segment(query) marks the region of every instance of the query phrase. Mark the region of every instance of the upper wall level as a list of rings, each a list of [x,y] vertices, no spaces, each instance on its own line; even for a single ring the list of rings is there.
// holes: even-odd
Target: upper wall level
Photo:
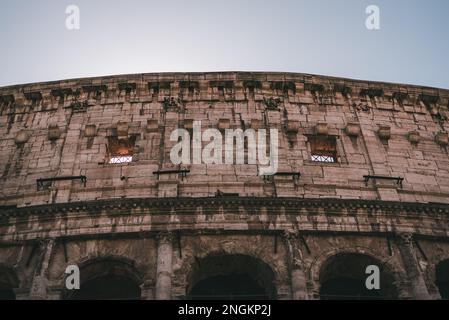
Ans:
[[[260,73],[226,72],[222,73],[167,73],[117,76],[33,84],[0,88],[0,205],[23,206],[114,198],[139,197],[214,197],[236,192],[239,196],[373,199],[392,201],[449,203],[448,109],[449,91],[408,85],[369,82],[292,73]],[[194,120],[201,121],[201,129],[216,128],[223,134],[228,129],[277,129],[279,133],[279,175],[268,177],[259,176],[260,164],[194,164],[178,166],[172,164],[170,153],[176,142],[169,139],[175,129],[184,128],[191,134]],[[382,176],[396,179],[371,178],[365,176]],[[176,173],[180,169],[190,172]],[[74,179],[52,180],[70,177]]]

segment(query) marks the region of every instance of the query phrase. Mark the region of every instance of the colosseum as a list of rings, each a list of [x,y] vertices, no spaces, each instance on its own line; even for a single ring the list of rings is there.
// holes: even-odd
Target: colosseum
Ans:
[[[170,73],[123,75],[0,87],[0,299],[267,299],[292,300],[329,299],[449,299],[449,160],[448,152],[449,110],[449,90],[409,85],[365,81],[292,73],[213,72],[209,73]],[[232,164],[217,162],[172,163],[171,153],[179,141],[171,138],[176,129],[182,129],[190,139],[199,120],[202,128],[225,134],[231,130],[262,132],[269,138],[268,129],[278,131],[278,167],[272,174],[260,174],[261,164],[248,162],[251,147],[248,137],[239,149],[236,136],[235,152],[243,150],[245,161]],[[370,291],[366,286],[367,266],[378,266],[380,286]],[[78,266],[80,276],[80,290],[73,290],[67,286],[68,266]],[[202,147],[208,143],[203,135]]]

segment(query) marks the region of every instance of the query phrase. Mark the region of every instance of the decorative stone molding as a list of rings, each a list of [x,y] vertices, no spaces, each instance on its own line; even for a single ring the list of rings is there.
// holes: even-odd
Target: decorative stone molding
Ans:
[[[413,234],[411,233],[397,233],[397,238],[399,242],[405,245],[410,246],[413,244]]]
[[[352,210],[358,209],[391,212],[404,212],[410,214],[438,214],[449,215],[449,204],[442,204],[407,202],[396,202],[372,200],[329,199],[331,198],[321,199],[277,198],[273,197],[256,198],[250,197],[229,198],[223,197],[219,198],[203,197],[205,198],[176,197],[168,198],[143,198],[115,199],[87,201],[81,204],[76,202],[68,203],[57,203],[49,205],[41,205],[17,208],[12,206],[0,207],[0,215],[13,216],[20,216],[34,214],[54,214],[60,212],[78,212],[82,211],[99,212],[103,210],[120,209],[127,211],[139,208],[158,208],[158,210],[169,210],[178,208],[203,206],[205,207],[228,206],[237,206],[236,205],[257,207],[262,206],[282,206],[295,212],[300,208],[310,209],[337,210],[346,208]]]

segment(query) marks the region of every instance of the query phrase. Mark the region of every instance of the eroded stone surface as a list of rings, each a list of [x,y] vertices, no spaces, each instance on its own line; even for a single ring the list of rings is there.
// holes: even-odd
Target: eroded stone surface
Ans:
[[[231,73],[196,73],[148,74],[72,80],[0,88],[0,242],[1,284],[14,287],[17,298],[57,299],[71,296],[64,289],[64,271],[67,265],[77,264],[92,277],[99,271],[88,266],[105,259],[116,273],[125,273],[139,285],[143,299],[184,298],[200,276],[194,274],[202,260],[211,255],[242,255],[256,258],[272,269],[277,299],[314,299],[320,296],[320,271],[331,257],[343,253],[367,255],[386,266],[395,282],[398,298],[440,298],[435,277],[438,264],[449,258],[448,231],[449,197],[449,159],[447,147],[437,141],[449,130],[447,117],[449,92],[445,90],[397,84],[377,83],[290,73]],[[170,163],[171,132],[177,128],[191,129],[194,121],[201,121],[203,128],[232,129],[279,129],[279,172],[301,172],[298,180],[290,176],[260,177],[256,165],[195,164],[182,166],[190,173],[183,177],[177,173],[154,175],[155,171],[178,169]],[[327,130],[319,132],[336,137],[338,163],[311,162],[310,138],[316,134],[317,125]],[[127,164],[108,164],[108,145],[110,137],[134,137],[133,160]],[[62,180],[36,185],[38,179],[87,176],[86,184],[79,180]],[[367,176],[403,177],[402,187],[394,180],[363,178]],[[409,140],[411,132],[419,134],[419,144]],[[388,140],[378,129],[389,127]],[[59,129],[49,140],[49,127]],[[23,132],[27,132],[27,139],[16,139]]]

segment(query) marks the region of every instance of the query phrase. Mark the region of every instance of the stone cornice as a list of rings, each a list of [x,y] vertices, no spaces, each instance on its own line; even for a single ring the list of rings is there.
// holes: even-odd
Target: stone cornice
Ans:
[[[356,210],[361,209],[369,211],[401,212],[413,214],[449,214],[449,204],[427,203],[390,202],[375,200],[355,200],[331,198],[321,199],[277,198],[238,197],[220,198],[210,197],[202,198],[184,197],[186,198],[139,198],[99,200],[84,202],[78,202],[51,204],[17,208],[13,206],[0,206],[0,218],[18,216],[54,214],[77,212],[96,212],[106,210],[121,210],[125,211],[135,209],[147,209],[158,210],[165,212],[173,210],[178,214],[182,214],[184,208],[233,206],[254,207],[271,207],[291,209],[295,211],[303,209],[318,209],[329,210],[331,213],[343,209]]]
[[[148,80],[169,82],[172,81],[190,82],[200,80],[206,80],[213,81],[217,80],[224,81],[246,81],[250,80],[267,81],[287,81],[306,82],[312,78],[323,81],[330,81],[340,84],[345,83],[356,86],[367,87],[371,85],[384,86],[404,86],[413,89],[431,89],[445,91],[449,91],[446,89],[419,85],[366,80],[304,73],[290,72],[265,72],[257,71],[253,72],[239,71],[218,71],[214,72],[166,72],[158,73],[126,74],[92,77],[77,78],[31,83],[19,84],[0,87],[0,92],[4,91],[15,90],[21,88],[30,90],[35,89],[40,87],[44,88],[63,89],[69,86],[85,86],[101,82],[102,85],[123,83],[128,80],[137,82],[140,81],[144,82]]]

